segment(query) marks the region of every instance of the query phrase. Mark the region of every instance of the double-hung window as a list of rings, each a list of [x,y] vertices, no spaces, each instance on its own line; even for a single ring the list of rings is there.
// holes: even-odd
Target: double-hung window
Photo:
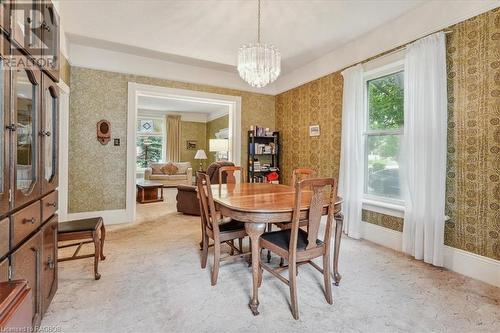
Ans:
[[[402,64],[397,64],[369,72],[365,77],[365,101],[366,117],[364,134],[365,138],[365,167],[364,184],[365,198],[376,201],[380,201],[397,204],[402,204],[401,177],[400,167],[401,163],[400,147],[403,135],[404,113],[404,73]]]
[[[163,117],[143,117],[139,116],[137,121],[136,140],[137,167],[140,171],[149,166],[150,163],[160,162],[164,161],[166,152],[165,131],[165,121]]]

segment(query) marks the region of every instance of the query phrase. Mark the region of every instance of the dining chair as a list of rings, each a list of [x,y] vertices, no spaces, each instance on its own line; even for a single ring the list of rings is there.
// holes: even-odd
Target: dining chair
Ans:
[[[260,238],[260,247],[269,250],[287,260],[289,265],[273,269],[260,261],[259,278],[259,286],[262,282],[262,275],[264,269],[289,286],[290,292],[292,314],[295,319],[299,318],[296,281],[297,266],[308,263],[324,275],[325,298],[329,304],[333,304],[330,276],[330,252],[334,213],[334,206],[337,195],[337,181],[332,178],[322,178],[318,179],[308,179],[300,181],[295,185],[294,207],[292,217],[292,228],[265,233]],[[308,232],[300,228],[300,210],[304,200],[309,202],[308,222]],[[318,239],[321,219],[325,205],[327,210],[327,222],[322,241]],[[311,260],[320,257],[324,259],[322,268]],[[280,273],[288,269],[289,274],[287,279]],[[330,192],[327,197],[324,190],[330,185]],[[304,190],[308,187],[312,190]]]
[[[222,183],[223,178],[224,179],[226,180],[226,184],[235,184],[236,182],[235,172],[239,171],[240,173],[240,178],[241,182],[245,182],[244,176],[243,167],[239,166],[223,166],[219,168],[219,185],[223,184]]]
[[[295,168],[292,173],[292,187],[296,185],[298,181],[310,178],[315,175],[315,170],[308,168]],[[292,225],[290,222],[283,222],[281,223],[276,223],[276,226],[280,229],[290,229]],[[299,222],[299,227],[307,227],[308,223],[308,219],[304,219]],[[281,258],[279,263],[280,267],[284,265],[284,260],[285,259]],[[271,257],[269,251],[267,257],[269,264]],[[271,231],[273,225],[269,224],[268,231]]]
[[[213,240],[214,254],[214,262],[211,275],[211,284],[216,286],[219,270],[220,262],[239,258],[243,255],[249,254],[250,252],[243,253],[242,239],[247,236],[243,222],[233,220],[225,221],[220,213],[216,210],[211,189],[210,178],[207,174],[200,173],[197,177],[198,196],[200,204],[201,213],[202,235],[202,249],[201,268],[205,268],[207,263],[209,242],[209,238]],[[231,250],[229,255],[221,258],[221,243],[225,243],[230,246]],[[241,239],[239,249],[234,246],[234,239]]]
[[[313,177],[315,174],[315,170],[308,168],[297,168],[293,170],[292,175],[292,186],[295,186],[296,183],[301,180]]]

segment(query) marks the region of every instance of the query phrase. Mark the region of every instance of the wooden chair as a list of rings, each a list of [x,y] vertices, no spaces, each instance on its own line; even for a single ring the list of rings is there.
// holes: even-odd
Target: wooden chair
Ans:
[[[298,169],[294,169],[292,173],[292,186],[296,186],[295,185],[298,181],[313,177],[315,173],[316,172],[312,169],[308,168],[296,168]]]
[[[219,168],[219,187],[222,183],[223,179],[226,179],[226,184],[235,184],[236,182],[235,172],[239,170],[241,179],[240,177],[241,182],[245,182],[243,168],[240,166],[223,166]],[[226,176],[227,177],[223,177],[225,172]]]
[[[295,187],[298,182],[305,179],[311,178],[315,173],[316,172],[312,169],[308,168],[298,168],[293,170],[292,177],[292,186],[294,186]],[[276,224],[278,228],[283,229],[287,229],[291,228],[292,223],[288,222],[284,222],[286,223],[278,223]],[[308,223],[308,222],[307,218],[306,220],[301,220],[299,226],[302,227],[306,227]],[[310,187],[306,189],[310,190]]]
[[[219,192],[222,184],[236,184],[236,181],[235,172],[239,170],[241,179],[240,177],[241,182],[245,182],[243,168],[240,166],[236,166],[232,165],[234,166],[224,166],[220,167],[218,171],[219,173],[219,178],[218,176],[219,184]],[[239,246],[241,250],[242,248],[242,239],[239,239]],[[233,250],[231,250],[231,255],[233,254]],[[234,241],[230,242],[234,245]]]
[[[298,182],[295,187],[296,188],[294,208],[292,218],[292,228],[263,234],[260,239],[261,248],[267,249],[288,260],[288,266],[273,269],[260,261],[259,280],[259,285],[262,281],[262,269],[266,270],[283,282],[289,285],[290,291],[292,313],[295,320],[299,318],[296,283],[297,265],[308,263],[324,275],[325,296],[328,303],[333,305],[330,276],[330,252],[334,213],[334,206],[337,195],[337,184],[334,178],[324,178],[320,179],[308,179]],[[310,198],[310,205],[308,217],[309,224],[307,232],[299,227],[302,197]],[[325,204],[327,204],[328,217],[323,240],[318,239],[320,223]],[[311,260],[323,256],[323,269]],[[327,186],[331,186],[331,190],[327,201],[323,191]],[[289,279],[284,278],[279,272],[289,269]],[[309,187],[313,192],[303,190]]]
[[[299,181],[310,178],[315,174],[315,170],[308,168],[298,168],[293,170],[292,175],[292,186],[295,186],[297,183]],[[276,223],[276,226],[280,229],[290,229],[293,223],[287,222],[282,223]],[[308,223],[308,219],[304,220],[300,220],[299,227],[307,227]],[[280,260],[280,267],[284,265],[284,260],[282,257]],[[270,262],[271,256],[269,251],[267,256],[268,262]],[[270,223],[268,231],[272,231],[271,230],[272,225]]]
[[[234,220],[224,222],[220,213],[216,211],[211,188],[210,179],[208,175],[200,173],[197,177],[198,196],[200,201],[202,228],[202,253],[201,268],[205,268],[207,263],[209,239],[214,240],[214,262],[211,277],[211,284],[216,286],[220,262],[222,261],[239,258],[244,255],[251,252],[243,253],[241,240],[239,249],[234,246],[234,239],[242,239],[247,235],[245,230],[244,223]],[[229,245],[231,249],[231,255],[221,258],[221,243],[225,243]],[[236,251],[236,255],[232,254]]]

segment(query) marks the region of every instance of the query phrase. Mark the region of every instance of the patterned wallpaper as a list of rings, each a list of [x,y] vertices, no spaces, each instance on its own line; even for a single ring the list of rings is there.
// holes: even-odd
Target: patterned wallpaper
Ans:
[[[160,79],[77,67],[71,67],[71,76],[69,164],[69,213],[118,209],[125,209],[126,179],[126,131],[128,82],[135,82],[145,84],[238,96],[242,97],[242,131],[241,152],[243,159],[243,165],[246,165],[247,146],[246,131],[253,123],[272,128],[275,128],[275,97],[267,95],[209,86]],[[112,138],[121,138],[121,146],[116,147],[111,144],[103,146],[96,141],[96,123],[101,119],[110,119]]]
[[[194,159],[194,157],[198,149],[204,149],[207,153],[207,149],[206,132],[207,124],[205,123],[199,122],[181,121],[181,138],[180,143],[181,147],[180,156],[180,160],[184,162],[190,162],[193,168],[193,171],[198,170],[199,166],[199,161]],[[197,140],[197,149],[187,149],[187,140]]]
[[[496,259],[500,259],[500,242],[499,238],[500,228],[500,10],[496,9],[450,27],[453,32],[448,35],[447,42],[449,127],[448,128],[448,156],[446,213],[450,218],[445,227],[445,243],[461,249]]]
[[[221,129],[228,128],[229,124],[229,115],[228,115],[221,117],[208,122],[207,123],[206,136],[207,148],[206,152],[208,158],[206,162],[206,166],[210,165],[211,163],[215,161],[215,155],[213,152],[209,152],[208,150],[209,146],[209,139],[214,139],[215,137],[215,133],[219,132]],[[246,141],[246,137],[243,139]]]
[[[340,158],[342,96],[343,80],[341,74],[336,72],[276,96],[276,124],[281,136],[281,166],[284,183],[290,184],[292,170],[299,167],[311,167],[317,170],[319,176],[329,176],[338,177]],[[320,125],[320,137],[309,137],[309,125]]]
[[[494,259],[500,260],[500,50],[500,10],[496,9],[450,27],[452,33],[447,35],[448,89],[449,103],[447,201],[446,213],[450,218],[445,227],[445,244]],[[320,176],[338,176],[341,120],[342,80],[340,73],[336,72],[281,94],[276,97],[277,128],[282,132],[282,165],[286,183],[290,182],[292,169],[299,167],[311,167],[319,171]],[[364,210],[362,220],[402,232],[403,219]],[[308,137],[308,126],[317,123],[321,128],[321,136],[317,138]]]

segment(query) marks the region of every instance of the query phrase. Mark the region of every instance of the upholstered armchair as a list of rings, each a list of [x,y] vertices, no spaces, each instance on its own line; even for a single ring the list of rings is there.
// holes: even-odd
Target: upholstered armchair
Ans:
[[[177,187],[178,191],[176,199],[177,199],[177,211],[186,214],[200,216],[199,204],[197,196],[197,191],[196,186],[188,185],[179,185]],[[223,166],[234,166],[234,163],[230,162],[221,161],[212,163],[208,168],[206,173],[209,175],[212,184],[219,184],[219,168]],[[223,183],[225,183],[225,179],[223,179]]]

